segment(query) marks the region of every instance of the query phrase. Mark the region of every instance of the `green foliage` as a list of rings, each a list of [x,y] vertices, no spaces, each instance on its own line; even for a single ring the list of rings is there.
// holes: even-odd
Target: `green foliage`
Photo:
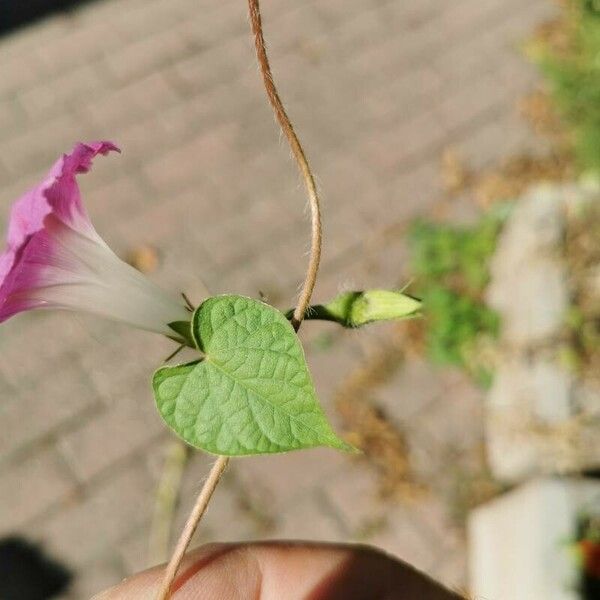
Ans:
[[[563,43],[559,49],[547,43],[540,46],[534,54],[534,59],[539,65],[548,83],[552,97],[572,134],[574,149],[579,163],[582,168],[600,173],[600,3],[596,0],[571,0],[565,9],[564,32],[568,39],[568,46]]]
[[[489,279],[489,261],[495,248],[497,238],[507,213],[503,207],[481,218],[479,222],[469,228],[421,221],[414,223],[409,234],[413,270],[416,280],[417,293],[422,297],[427,351],[431,360],[439,364],[455,365],[465,369],[482,385],[488,385],[492,374],[481,358],[480,346],[483,341],[496,338],[499,328],[498,314],[485,305],[483,293]]]
[[[499,326],[498,315],[493,311],[481,303],[470,298],[440,286],[432,286],[428,291],[426,297],[426,306],[427,314],[432,320],[429,332],[429,351],[431,356],[436,362],[462,365],[465,358],[465,347],[481,333],[489,333],[496,337]]]
[[[433,223],[421,220],[414,223],[409,234],[409,241],[412,251],[412,262],[414,274],[422,281],[439,284],[443,280],[444,285],[450,285],[458,278],[456,285],[469,294],[478,295],[488,283],[489,275],[487,263],[495,248],[497,236],[507,212],[501,207],[483,218],[472,227],[462,227]]]
[[[273,307],[246,297],[228,295],[209,298],[194,312],[190,332],[197,347],[203,354],[202,359],[185,365],[163,367],[154,374],[153,387],[158,410],[165,421],[182,439],[193,446],[215,454],[230,456],[273,453],[318,446],[326,446],[346,450],[354,450],[334,434],[318,402],[300,341],[286,317]]]

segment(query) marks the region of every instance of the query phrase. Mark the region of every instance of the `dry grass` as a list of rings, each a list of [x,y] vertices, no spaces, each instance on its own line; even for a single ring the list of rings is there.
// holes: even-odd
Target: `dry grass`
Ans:
[[[583,378],[600,385],[600,243],[600,203],[596,202],[569,216],[565,236],[565,253],[567,258],[573,305],[578,308],[572,328],[571,343],[577,357],[577,368]]]
[[[553,103],[547,92],[543,88],[538,88],[522,98],[518,101],[517,106],[519,113],[528,123],[535,133],[548,139],[558,148],[565,149],[561,152],[566,152],[571,145],[569,141],[567,132]]]
[[[574,176],[573,160],[569,153],[561,151],[555,151],[542,156],[535,156],[526,154],[509,157],[496,166],[476,172],[470,169],[454,149],[450,148],[443,153],[441,169],[442,177],[446,192],[451,196],[466,193],[481,207],[486,208],[496,202],[517,199],[532,185],[541,181],[559,182],[568,180]]]
[[[335,397],[335,406],[342,420],[347,433],[347,440],[363,450],[364,458],[378,471],[381,497],[405,500],[413,499],[423,493],[425,487],[416,481],[410,466],[408,445],[403,432],[396,428],[371,398],[374,389],[386,382],[397,369],[401,367],[404,360],[404,352],[397,337],[382,347],[374,356],[347,378],[337,391]]]

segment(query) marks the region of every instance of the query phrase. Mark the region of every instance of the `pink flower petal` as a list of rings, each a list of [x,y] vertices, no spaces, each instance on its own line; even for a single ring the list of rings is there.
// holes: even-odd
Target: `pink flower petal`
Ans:
[[[9,296],[23,293],[36,277],[36,266],[30,265],[25,269],[18,268],[24,259],[28,247],[39,233],[43,232],[45,219],[51,214],[70,227],[84,235],[100,239],[96,233],[82,204],[79,189],[75,177],[79,173],[89,172],[94,157],[98,154],[106,155],[109,151],[120,151],[113,143],[103,141],[86,144],[78,143],[70,154],[65,154],[57,161],[43,181],[21,197],[13,206],[10,217],[7,239],[7,248],[0,258],[0,323],[17,312],[31,308],[29,301],[11,302],[12,308],[7,305]],[[51,253],[47,252],[47,260],[51,259]]]
[[[187,341],[171,327],[172,323],[189,322],[191,316],[180,299],[170,296],[132,267],[119,259],[96,232],[83,206],[76,175],[90,170],[94,156],[118,150],[111,142],[97,142],[89,144],[77,144],[72,152],[59,159],[43,182],[26,194],[14,205],[10,219],[7,250],[0,257],[0,323],[20,312],[35,308],[48,308],[80,310],[127,323],[133,326]]]

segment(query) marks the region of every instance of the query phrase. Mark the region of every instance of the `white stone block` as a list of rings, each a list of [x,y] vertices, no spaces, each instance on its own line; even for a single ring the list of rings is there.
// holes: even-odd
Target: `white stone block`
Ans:
[[[489,600],[580,600],[576,589],[577,565],[569,550],[569,542],[574,539],[577,520],[584,511],[600,512],[600,482],[595,480],[547,478],[534,481],[512,491],[476,509],[471,515],[469,522],[469,563],[471,590],[475,598]]]

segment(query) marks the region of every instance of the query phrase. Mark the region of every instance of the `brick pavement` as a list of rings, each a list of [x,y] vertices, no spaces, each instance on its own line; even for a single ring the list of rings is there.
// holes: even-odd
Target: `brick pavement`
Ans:
[[[231,291],[255,296],[260,288],[284,307],[291,303],[303,272],[308,239],[302,188],[264,100],[246,24],[245,3],[228,0],[103,0],[67,14],[55,16],[0,40],[0,223],[4,228],[9,203],[78,139],[109,138],[122,145],[123,155],[99,160],[92,174],[81,179],[89,209],[102,235],[122,255],[143,242],[158,247],[161,265],[152,277],[167,286],[185,290],[197,301],[204,293],[204,281],[213,292]],[[322,277],[315,297],[322,300],[342,286],[395,285],[406,276],[406,253],[400,237],[382,237],[391,226],[431,209],[442,196],[437,164],[441,150],[453,143],[478,167],[509,153],[538,147],[516,114],[514,102],[535,84],[535,76],[518,54],[518,44],[530,29],[554,11],[549,0],[320,0],[265,0],[263,9],[275,74],[323,188],[326,236]],[[170,350],[168,342],[79,315],[25,315],[3,325],[0,340],[0,423],[0,531],[23,530],[73,564],[79,574],[69,598],[85,598],[145,564],[148,523],[166,433],[153,408],[148,382],[150,371]],[[198,540],[292,536],[374,542],[454,585],[465,584],[465,550],[459,529],[450,521],[448,499],[439,486],[417,504],[383,503],[373,492],[374,472],[366,465],[323,449],[286,456],[235,461],[198,535]],[[373,395],[398,427],[408,431],[417,473],[434,484],[444,478],[446,460],[481,440],[480,396],[453,373],[432,376],[428,366],[411,361]],[[303,332],[323,402],[334,419],[331,395],[347,373],[358,365],[385,329],[363,335],[307,326]],[[186,474],[178,526],[208,467],[208,458],[196,456]],[[318,335],[324,331],[336,339],[329,354],[318,350]]]

